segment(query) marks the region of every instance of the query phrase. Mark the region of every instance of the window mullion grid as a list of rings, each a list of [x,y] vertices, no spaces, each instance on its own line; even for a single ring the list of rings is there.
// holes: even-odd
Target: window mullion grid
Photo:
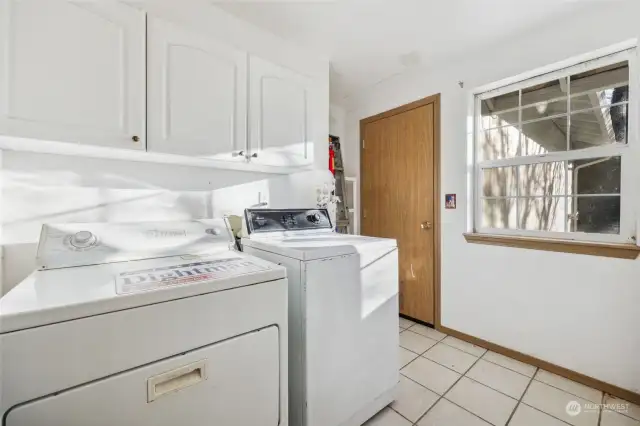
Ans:
[[[519,139],[518,144],[518,148],[516,154],[518,156],[523,156],[523,144],[522,121],[522,91],[521,87],[518,91],[518,135]],[[520,192],[520,167],[516,166],[515,169],[515,180],[516,194],[517,198],[515,199],[516,209],[515,224],[516,229],[521,229],[520,218],[520,204],[519,200]]]
[[[484,169],[511,167],[517,167],[512,176],[515,176],[516,193],[515,197],[498,197],[503,198],[512,198],[516,203],[516,225],[514,230],[495,230],[506,234],[519,232],[526,233],[530,231],[523,230],[520,221],[520,212],[521,206],[518,200],[525,197],[520,187],[521,165],[558,162],[564,166],[564,189],[557,194],[564,199],[564,215],[562,228],[567,238],[586,239],[591,238],[576,232],[573,212],[577,209],[577,204],[569,199],[575,200],[579,195],[573,190],[572,177],[573,171],[568,168],[573,161],[611,157],[631,158],[636,156],[633,136],[637,131],[630,118],[627,131],[631,133],[628,144],[617,143],[571,150],[572,124],[572,113],[584,112],[598,109],[598,107],[571,110],[575,103],[571,91],[572,75],[598,66],[602,66],[624,60],[624,56],[617,55],[590,61],[560,70],[561,76],[556,72],[548,73],[543,80],[547,80],[551,75],[556,74],[556,78],[564,79],[566,83],[566,103],[567,107],[566,118],[566,150],[523,158],[525,140],[525,136],[522,132],[523,124],[523,88],[536,82],[542,80],[541,76],[525,80],[487,92],[477,95],[479,100],[518,90],[518,114],[517,118],[518,146],[515,157],[492,160],[486,160],[476,164],[476,174],[478,181],[476,188],[477,200],[494,197],[483,197],[481,183]],[[635,79],[638,79],[634,66],[637,58],[633,57],[629,62],[630,74],[629,83],[630,95],[628,100],[605,106],[609,108],[620,105],[627,105],[627,113],[631,118],[635,107],[640,104],[635,98],[635,91],[640,85]],[[624,233],[625,203],[621,202],[620,223],[620,237]],[[597,240],[615,241],[615,235],[593,234],[593,238]],[[480,217],[483,206],[478,203],[478,212]],[[629,178],[621,176],[621,186]],[[597,196],[613,196],[616,194],[597,194]],[[538,120],[530,120],[533,122],[551,118],[545,117]],[[618,196],[622,199],[622,190]],[[475,224],[482,226],[480,221]]]

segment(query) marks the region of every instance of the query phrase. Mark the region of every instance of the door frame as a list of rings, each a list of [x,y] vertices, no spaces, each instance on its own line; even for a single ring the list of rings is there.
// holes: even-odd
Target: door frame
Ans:
[[[434,258],[433,276],[434,290],[434,322],[433,326],[438,329],[441,327],[441,219],[441,201],[440,174],[441,160],[440,141],[441,137],[440,130],[440,115],[441,111],[440,100],[440,94],[438,93],[392,109],[360,120],[359,135],[359,140],[360,170],[362,170],[362,161],[363,157],[362,152],[364,143],[363,138],[365,125],[370,123],[421,107],[426,105],[433,104],[434,110],[434,168],[433,172],[434,192],[433,207],[434,205],[434,221],[433,236]],[[360,223],[362,223],[363,217],[363,209],[360,204]],[[358,194],[362,194],[362,179],[359,179],[360,190]]]

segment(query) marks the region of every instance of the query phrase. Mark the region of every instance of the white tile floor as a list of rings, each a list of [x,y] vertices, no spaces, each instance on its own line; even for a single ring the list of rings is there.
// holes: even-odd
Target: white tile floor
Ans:
[[[364,425],[367,426],[554,426],[640,426],[640,406],[634,405],[551,373],[460,340],[419,324],[400,318],[400,361],[401,375],[397,400]],[[624,404],[624,410],[613,411],[591,408],[589,404]],[[574,400],[582,407],[580,414],[572,415],[567,414],[567,405]]]

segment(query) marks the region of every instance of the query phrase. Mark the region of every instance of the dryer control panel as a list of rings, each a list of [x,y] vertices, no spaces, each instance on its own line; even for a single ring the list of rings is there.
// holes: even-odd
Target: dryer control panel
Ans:
[[[182,255],[189,255],[229,249],[229,245],[232,240],[222,219],[210,219],[195,221],[124,223],[77,223],[47,224],[43,225],[37,252],[37,262],[40,270],[101,264]]]
[[[248,234],[257,233],[292,231],[327,230],[331,230],[332,226],[329,214],[327,209],[245,209],[245,216]]]

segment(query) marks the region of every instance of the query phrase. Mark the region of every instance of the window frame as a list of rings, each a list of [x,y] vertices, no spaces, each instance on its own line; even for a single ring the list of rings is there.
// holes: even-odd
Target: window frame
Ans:
[[[640,182],[640,171],[633,170],[640,165],[640,78],[638,67],[638,43],[635,39],[592,52],[477,88],[470,92],[468,124],[470,128],[468,150],[470,172],[468,177],[470,210],[468,228],[475,234],[556,239],[587,242],[637,244],[638,223],[636,217],[639,198],[633,189],[633,182]],[[629,86],[627,144],[617,143],[568,151],[551,152],[544,154],[478,162],[478,139],[481,127],[481,101],[579,73],[618,63],[627,60],[629,69]],[[516,166],[573,160],[617,157],[621,157],[620,210],[620,234],[610,234],[558,231],[540,231],[515,229],[482,228],[482,206],[483,170],[492,167]],[[564,200],[569,200],[566,195],[559,196]],[[519,104],[518,109],[520,116],[522,108]],[[567,111],[568,118],[572,111]]]

